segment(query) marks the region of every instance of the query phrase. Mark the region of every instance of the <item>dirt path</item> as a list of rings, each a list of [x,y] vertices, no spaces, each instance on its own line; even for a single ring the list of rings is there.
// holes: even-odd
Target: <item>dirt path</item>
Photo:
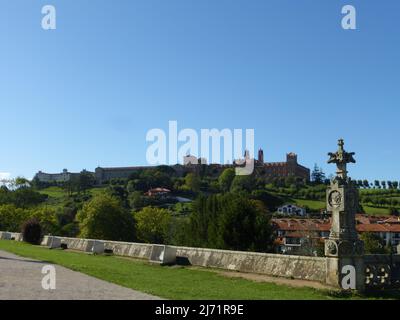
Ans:
[[[325,285],[319,282],[313,281],[304,280],[296,279],[292,279],[281,277],[276,277],[259,274],[255,274],[238,272],[222,271],[218,271],[218,273],[224,276],[228,277],[237,278],[241,278],[258,282],[271,282],[280,285],[284,285],[296,287],[308,287],[321,290],[327,289],[328,290],[335,290],[335,288]]]
[[[25,300],[29,299],[38,300],[109,300],[151,300],[160,298],[120,286],[56,265],[54,265],[56,272],[56,290],[45,290],[42,286],[42,279],[47,275],[42,273],[42,269],[47,263],[17,256],[0,250],[0,300]]]
[[[225,271],[220,269],[204,268],[192,266],[191,268],[196,270],[205,271],[211,271],[219,274],[226,277],[237,278],[241,278],[257,282],[267,282],[274,283],[279,285],[283,285],[295,287],[308,287],[320,290],[337,290],[336,288],[323,284],[319,282],[315,281],[304,280],[270,276],[262,274],[248,273],[233,271]]]

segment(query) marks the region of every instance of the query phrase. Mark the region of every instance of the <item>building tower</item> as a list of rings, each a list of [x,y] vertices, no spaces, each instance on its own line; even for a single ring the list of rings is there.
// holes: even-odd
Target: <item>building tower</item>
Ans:
[[[297,163],[297,154],[296,154],[292,152],[291,152],[287,154],[287,158],[286,159],[288,163],[298,164]]]
[[[264,154],[262,149],[260,148],[258,151],[258,161],[260,164],[264,164]]]

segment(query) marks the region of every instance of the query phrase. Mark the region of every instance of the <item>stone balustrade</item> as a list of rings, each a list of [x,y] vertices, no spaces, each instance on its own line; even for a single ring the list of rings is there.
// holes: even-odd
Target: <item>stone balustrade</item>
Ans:
[[[176,257],[187,260],[191,265],[212,268],[222,269],[241,272],[262,274],[274,276],[316,281],[330,284],[328,280],[331,266],[328,262],[330,258],[286,255],[263,253],[222,250],[215,249],[157,245],[151,244],[74,238],[51,236],[44,236],[41,245],[51,248],[57,248],[63,245],[72,250],[93,253],[102,253],[106,250],[116,255],[155,261],[154,255],[158,252],[160,247],[167,247]],[[385,287],[395,285],[400,286],[400,255],[364,255],[362,259],[365,270],[367,287]],[[0,232],[0,239],[15,240],[22,241],[22,235],[18,233]],[[160,263],[166,263],[163,255],[163,260],[158,257]],[[173,257],[168,256],[168,261],[172,261]]]

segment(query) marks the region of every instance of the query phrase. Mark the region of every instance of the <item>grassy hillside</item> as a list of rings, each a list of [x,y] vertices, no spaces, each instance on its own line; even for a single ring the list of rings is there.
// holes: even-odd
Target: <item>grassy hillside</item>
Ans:
[[[61,188],[61,187],[54,186],[43,189],[37,191],[39,192],[39,193],[48,195],[50,198],[57,199],[64,199],[67,195],[66,191]],[[88,189],[89,194],[93,195],[97,194],[101,192],[106,188],[104,187],[96,187],[98,188],[93,188],[89,190]]]
[[[43,204],[43,206],[50,207],[60,207],[67,201],[71,199],[71,196],[64,190],[60,187],[54,186],[43,189],[37,191],[42,194],[48,195],[48,199]],[[88,196],[93,196],[101,192],[105,189],[105,187],[101,187],[99,188],[93,188],[87,191]],[[77,196],[76,192],[72,197]]]
[[[302,207],[307,207],[314,211],[318,211],[322,210],[326,208],[326,206],[325,202],[316,200],[297,199],[293,199],[295,204]]]
[[[390,215],[390,209],[386,207],[376,207],[366,206],[364,205],[363,207],[366,214],[371,215],[378,215],[376,216],[383,215]]]
[[[280,188],[278,193],[276,190],[267,190],[270,192],[281,198],[284,203],[292,203],[300,206],[309,208],[313,212],[319,212],[327,207],[326,206],[325,201],[312,199],[293,197],[292,196],[289,191],[284,188]],[[48,200],[43,205],[56,208],[62,206],[63,203],[68,200],[68,194],[60,187],[49,187],[38,191],[49,196]],[[400,202],[399,192],[395,191],[376,189],[378,190],[360,190],[360,195],[363,197],[367,196],[370,197],[383,197],[386,199],[396,199]],[[389,215],[391,206],[389,205],[373,205],[369,202],[368,204],[362,204],[366,214],[373,215]],[[106,187],[94,188],[88,190],[88,194],[92,196],[103,191]],[[323,199],[323,192],[319,191]],[[400,212],[400,205],[396,207]]]

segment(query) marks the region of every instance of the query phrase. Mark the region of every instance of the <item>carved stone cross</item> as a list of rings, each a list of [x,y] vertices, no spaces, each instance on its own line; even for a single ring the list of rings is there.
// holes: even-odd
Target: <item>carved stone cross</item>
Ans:
[[[356,163],[355,159],[353,157],[355,153],[353,152],[346,152],[343,147],[344,147],[344,143],[343,139],[339,139],[338,141],[338,145],[339,147],[337,152],[335,153],[327,153],[330,157],[328,161],[328,163],[335,163],[337,166],[337,178],[345,180],[347,177],[347,164],[350,163]]]

